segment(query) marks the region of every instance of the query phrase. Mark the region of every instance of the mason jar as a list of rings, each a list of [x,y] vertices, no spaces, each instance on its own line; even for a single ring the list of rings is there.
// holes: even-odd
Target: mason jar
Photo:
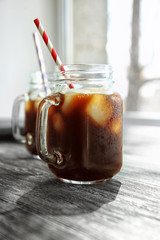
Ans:
[[[28,92],[25,93],[17,97],[14,101],[12,111],[12,132],[15,139],[20,142],[25,144],[26,148],[34,157],[38,157],[37,153],[35,141],[35,133],[36,119],[37,109],[40,101],[46,96],[50,93],[50,88],[45,88],[42,79],[41,74],[40,72],[36,72],[31,74],[30,82],[29,83]],[[25,119],[24,120],[21,124],[20,116],[22,105],[24,105],[23,110],[24,108],[22,119]],[[23,131],[21,130],[24,129]]]
[[[85,65],[68,65],[64,66],[65,72],[57,72],[54,79],[55,87],[53,92],[42,100],[38,108],[36,130],[36,136],[37,152],[41,159],[45,161],[52,172],[57,178],[65,182],[81,184],[88,184],[107,181],[120,171],[122,164],[122,100],[119,94],[114,91],[113,71],[111,66],[105,65]]]

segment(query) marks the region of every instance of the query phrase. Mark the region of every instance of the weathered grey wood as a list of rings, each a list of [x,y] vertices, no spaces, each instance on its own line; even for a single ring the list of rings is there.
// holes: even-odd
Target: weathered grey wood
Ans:
[[[120,173],[107,183],[87,186],[72,185],[62,183],[54,178],[45,164],[40,160],[32,159],[23,146],[17,143],[1,142],[0,145],[0,239],[19,240],[48,240],[52,239],[61,240],[73,240],[71,239],[86,240],[92,239],[101,240],[126,240],[124,239],[156,240],[160,239],[160,136],[160,128],[156,127],[130,126],[124,126],[124,163]]]

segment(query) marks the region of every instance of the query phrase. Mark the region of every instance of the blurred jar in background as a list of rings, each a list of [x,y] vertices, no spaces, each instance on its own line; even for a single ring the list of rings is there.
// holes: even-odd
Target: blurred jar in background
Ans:
[[[35,131],[36,119],[37,109],[40,102],[40,101],[50,93],[52,87],[48,85],[48,91],[47,93],[42,80],[41,74],[40,72],[36,72],[31,74],[31,79],[30,79],[28,92],[25,93],[21,95],[16,98],[13,104],[12,113],[12,132],[15,139],[20,142],[25,144],[27,149],[34,157],[38,157],[37,154],[36,146],[35,141]],[[20,110],[22,106],[22,104],[24,104],[23,119],[25,120],[21,121],[20,120]],[[22,128],[24,128],[23,134],[22,132]],[[23,126],[21,128],[21,122]],[[53,87],[53,83],[52,81],[52,85]]]

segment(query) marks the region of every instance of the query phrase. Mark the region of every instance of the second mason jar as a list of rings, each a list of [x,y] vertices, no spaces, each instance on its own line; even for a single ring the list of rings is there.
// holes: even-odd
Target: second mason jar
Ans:
[[[37,153],[35,141],[35,133],[36,119],[37,109],[40,101],[51,92],[51,84],[46,87],[44,86],[41,75],[41,72],[35,72],[30,75],[30,80],[27,92],[23,94],[18,96],[14,101],[13,107],[12,110],[12,132],[15,139],[20,142],[25,143],[27,149],[34,157],[38,157]],[[22,104],[24,104],[23,110],[24,109],[23,113],[22,115],[20,110],[21,110]],[[25,120],[21,122],[21,118]]]
[[[82,184],[90,184],[105,181],[113,177],[120,170],[122,163],[122,100],[118,93],[115,93],[113,88],[114,82],[112,76],[113,72],[111,67],[107,65],[85,65],[68,65],[64,66],[65,72],[57,72],[54,80],[55,84],[54,92],[49,96],[43,99],[40,104],[38,109],[36,131],[37,150],[40,157],[48,164],[49,168],[54,174],[59,179],[66,182]]]

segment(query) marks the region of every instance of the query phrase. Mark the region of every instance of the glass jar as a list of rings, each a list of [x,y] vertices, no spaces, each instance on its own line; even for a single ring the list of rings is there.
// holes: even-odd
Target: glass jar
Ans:
[[[37,114],[36,136],[37,148],[38,153],[41,159],[47,162],[49,168],[57,178],[65,182],[83,184],[88,184],[106,181],[113,177],[120,169],[122,165],[122,100],[118,93],[114,93],[114,82],[112,76],[113,72],[111,66],[105,65],[85,65],[68,65],[64,66],[66,72],[56,72],[54,92],[42,100],[39,106]]]
[[[41,73],[40,72],[36,72],[31,74],[31,79],[30,79],[28,92],[17,97],[14,102],[12,110],[12,131],[14,138],[18,141],[22,143],[25,143],[27,149],[33,156],[38,157],[37,153],[35,141],[35,133],[36,119],[37,109],[40,101],[46,96],[50,93],[50,89],[48,87],[48,92],[46,92],[45,88],[42,81]],[[22,125],[20,119],[20,111],[22,103],[24,103],[24,108],[23,117],[24,121]],[[22,128],[24,128],[24,132],[22,134]],[[23,127],[20,126],[23,125]]]

